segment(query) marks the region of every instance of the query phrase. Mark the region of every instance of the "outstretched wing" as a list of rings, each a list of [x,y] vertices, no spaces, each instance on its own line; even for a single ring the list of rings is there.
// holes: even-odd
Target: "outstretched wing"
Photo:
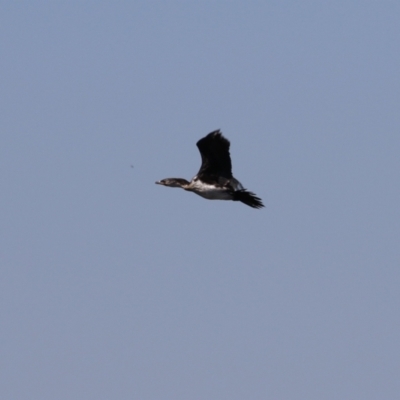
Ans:
[[[207,180],[207,178],[224,178],[228,180],[232,178],[232,168],[230,155],[229,151],[230,143],[227,139],[222,136],[220,129],[212,132],[197,142],[197,146],[200,152],[202,160],[202,164],[198,173],[197,177]]]

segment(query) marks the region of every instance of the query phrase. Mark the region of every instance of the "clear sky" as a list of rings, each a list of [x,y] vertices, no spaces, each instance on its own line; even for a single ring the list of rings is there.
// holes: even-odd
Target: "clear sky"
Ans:
[[[300,1],[1,1],[0,6],[1,61],[0,176],[0,319],[0,398],[10,400],[164,400],[237,400],[250,399],[297,400],[398,399],[400,385],[400,1]],[[168,177],[192,178],[201,164],[195,141],[217,128],[230,140],[234,176],[264,200],[265,208],[259,211],[237,202],[209,201],[185,191],[157,186],[154,181]]]

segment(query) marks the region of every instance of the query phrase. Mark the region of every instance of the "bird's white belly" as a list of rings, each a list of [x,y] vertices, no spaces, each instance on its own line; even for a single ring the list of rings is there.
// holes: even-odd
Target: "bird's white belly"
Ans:
[[[232,199],[232,195],[226,189],[215,187],[215,186],[203,183],[199,184],[195,183],[191,188],[190,190],[202,197],[207,199],[214,200],[212,199],[223,200],[230,200]]]

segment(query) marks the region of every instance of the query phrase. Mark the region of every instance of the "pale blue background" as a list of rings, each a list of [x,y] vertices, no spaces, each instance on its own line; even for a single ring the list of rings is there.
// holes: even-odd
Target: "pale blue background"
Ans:
[[[1,61],[0,176],[1,255],[0,297],[0,398],[9,400],[242,399],[306,400],[335,399],[399,399],[400,388],[400,1],[321,1],[1,1],[0,6]],[[258,211],[237,202],[208,201],[181,190],[155,186],[154,181],[172,176],[190,179],[201,165],[195,141],[218,127],[231,141],[234,176],[263,199],[266,208]]]

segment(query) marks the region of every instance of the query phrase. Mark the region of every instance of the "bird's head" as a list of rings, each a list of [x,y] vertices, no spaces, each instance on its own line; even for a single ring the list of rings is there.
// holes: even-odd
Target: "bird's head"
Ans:
[[[159,181],[155,182],[157,184],[170,187],[176,187],[183,188],[189,184],[190,183],[186,180],[181,178],[166,178]]]

